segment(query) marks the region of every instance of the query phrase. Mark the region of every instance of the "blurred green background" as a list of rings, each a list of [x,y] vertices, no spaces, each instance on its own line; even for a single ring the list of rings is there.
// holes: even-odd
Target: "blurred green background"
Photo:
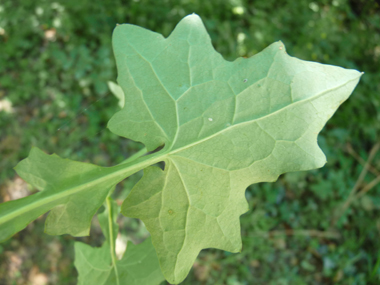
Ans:
[[[320,1],[250,0],[163,0],[104,1],[68,0],[47,1],[41,0],[0,0],[0,202],[19,198],[36,191],[16,176],[12,168],[27,155],[32,146],[37,146],[48,153],[56,153],[62,157],[104,165],[117,164],[141,148],[140,144],[118,137],[107,130],[106,123],[118,109],[118,101],[108,89],[107,82],[116,80],[116,71],[111,44],[111,35],[116,23],[130,23],[148,28],[168,36],[179,20],[188,14],[195,12],[201,16],[209,32],[216,50],[230,61],[239,56],[250,57],[275,41],[283,40],[290,55],[303,59],[357,69],[366,72],[351,98],[341,106],[319,137],[319,143],[327,157],[328,163],[323,169],[283,175],[276,183],[265,183],[249,187],[246,194],[251,210],[241,218],[243,245],[243,253],[233,254],[217,250],[203,250],[184,284],[380,284],[380,182],[380,156],[375,145],[380,139],[380,0],[324,0]],[[0,246],[0,284],[76,284],[77,273],[73,265],[75,239],[83,241],[97,247],[104,241],[95,217],[91,237],[49,236],[43,233],[44,216]],[[119,216],[121,230],[120,243],[127,239],[140,243],[147,235],[144,226],[136,220]],[[119,185],[114,197],[120,204],[142,173],[138,173]],[[340,211],[345,202],[348,206],[346,211]],[[352,189],[361,194],[349,195]]]

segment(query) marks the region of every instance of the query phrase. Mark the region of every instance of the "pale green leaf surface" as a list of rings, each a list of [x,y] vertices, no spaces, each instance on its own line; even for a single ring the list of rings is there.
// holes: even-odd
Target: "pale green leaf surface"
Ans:
[[[121,25],[115,28],[113,42],[118,71],[118,82],[125,94],[126,104],[110,121],[108,127],[116,134],[144,143],[149,151],[165,144],[157,154],[165,164],[164,172],[156,166],[147,168],[142,179],[135,187],[122,206],[122,214],[142,219],[150,232],[164,274],[169,282],[177,284],[185,278],[200,250],[212,247],[234,252],[241,251],[241,243],[239,217],[248,210],[244,194],[245,190],[250,184],[276,180],[280,174],[291,171],[307,170],[322,167],[327,160],[317,144],[317,136],[327,121],[352,92],[361,77],[359,72],[338,67],[299,60],[287,54],[283,43],[276,42],[260,53],[248,59],[240,58],[232,62],[226,61],[213,48],[209,37],[198,15],[190,15],[182,20],[167,39],[161,35],[133,25]]]
[[[146,158],[138,159],[127,162],[122,165],[106,168],[87,163],[76,162],[67,159],[63,159],[56,155],[48,155],[37,148],[32,148],[29,156],[18,164],[15,168],[20,177],[41,191],[24,198],[0,204],[0,242],[26,227],[29,223],[50,210],[45,226],[45,232],[52,235],[69,234],[76,236],[88,236],[92,217],[103,203],[108,194],[114,187],[120,181],[144,167],[150,165],[145,163]]]
[[[118,227],[116,220],[118,209],[116,204],[113,200],[103,213],[99,214],[98,217],[102,230],[106,238],[106,240],[101,248],[95,248],[80,242],[75,242],[75,266],[79,272],[78,281],[78,285],[121,285],[125,284],[132,285],[156,285],[161,283],[164,279],[159,266],[157,255],[151,242],[151,238],[147,238],[144,242],[138,245],[128,242],[126,251],[121,260],[117,260],[112,261],[112,253],[115,254],[114,249],[115,241],[118,231]],[[110,230],[114,233],[110,236]],[[112,212],[110,216],[109,210]]]
[[[16,232],[24,228],[27,224],[46,212],[51,210],[46,220],[45,231],[50,234],[61,234],[68,233],[74,236],[79,236],[88,235],[91,221],[93,216],[104,201],[113,184],[108,182],[95,185],[90,185],[83,191],[71,194],[62,192],[74,179],[83,180],[86,174],[101,171],[103,168],[91,164],[76,162],[60,158],[56,155],[48,155],[37,148],[33,148],[28,158],[19,163],[15,169],[19,173],[20,177],[40,190],[40,192],[22,199],[8,202],[0,205],[0,209],[1,215],[6,215],[8,211],[12,211],[16,205],[21,208],[27,205],[38,204],[42,204],[30,210],[24,207],[24,212],[7,221],[1,228],[0,235],[0,240],[4,239]],[[49,198],[55,195],[61,195],[60,199],[49,202]]]
[[[126,251],[122,259],[116,262],[118,276],[116,276],[114,269],[111,263],[111,259],[108,246],[103,246],[99,248],[93,248],[85,243],[75,242],[75,266],[79,272],[78,281],[78,285],[90,285],[94,284],[101,285],[114,285],[118,284],[139,285],[157,285],[166,279],[161,272],[156,253],[149,236],[142,244],[135,245],[131,242],[128,242]]]
[[[287,55],[281,42],[274,43],[262,52],[249,59],[238,59],[233,62],[226,61],[215,51],[199,17],[192,15],[184,18],[167,39],[156,33],[131,25],[120,25],[115,30],[113,40],[119,75],[118,81],[125,95],[126,105],[109,121],[109,127],[114,133],[144,143],[149,151],[165,145],[161,151],[131,160],[116,166],[107,168],[63,159],[55,155],[48,155],[35,148],[15,169],[22,178],[39,189],[39,193],[0,205],[0,240],[6,239],[46,212],[51,210],[46,223],[46,232],[50,234],[68,233],[76,236],[87,235],[91,219],[115,184],[137,171],[161,161],[165,162],[165,170],[154,167],[147,168],[143,177],[123,204],[123,214],[143,219],[151,233],[162,270],[170,283],[179,283],[185,278],[200,249],[211,247],[237,252],[241,247],[239,216],[247,210],[244,192],[247,186],[253,183],[276,180],[279,175],[285,172],[311,169],[323,166],[327,159],[317,145],[317,135],[342,102],[348,98],[360,78],[360,72],[332,66],[302,61]]]

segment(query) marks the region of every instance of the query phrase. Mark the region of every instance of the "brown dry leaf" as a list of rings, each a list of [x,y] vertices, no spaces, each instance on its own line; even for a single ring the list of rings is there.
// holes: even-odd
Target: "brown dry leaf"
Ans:
[[[29,281],[31,285],[44,285],[48,284],[49,280],[48,276],[45,274],[40,272],[38,266],[34,265],[30,271],[29,270],[28,281]]]
[[[28,196],[31,192],[29,191],[28,184],[23,180],[20,177],[16,176],[13,181],[9,180],[6,184],[1,190],[3,201],[5,202],[22,198]]]
[[[50,268],[51,272],[57,272],[58,264],[60,257],[61,259],[62,253],[62,244],[57,240],[52,240],[48,245],[49,253],[46,258],[50,261]]]
[[[275,239],[272,241],[275,248],[280,249],[285,249],[286,247],[286,243],[285,239],[281,238],[276,238],[278,239]]]
[[[252,260],[251,259],[250,265],[255,268],[256,268],[260,266],[260,261],[256,259]]]
[[[54,28],[50,29],[49,29],[44,32],[45,39],[49,41],[55,41],[56,39],[56,29]]]
[[[22,259],[21,255],[18,254],[13,252],[5,252],[5,254],[7,257],[8,263],[7,261],[8,266],[7,271],[9,280],[15,280],[16,276],[18,276],[19,271],[20,271],[23,259]]]
[[[0,144],[0,151],[2,154],[2,159],[5,159],[6,157],[10,157],[13,153],[18,152],[20,147],[20,138],[16,136],[11,135],[7,135],[6,137],[1,139]]]
[[[210,267],[203,265],[197,262],[195,262],[193,266],[194,270],[194,273],[196,277],[199,281],[206,281],[209,277]]]

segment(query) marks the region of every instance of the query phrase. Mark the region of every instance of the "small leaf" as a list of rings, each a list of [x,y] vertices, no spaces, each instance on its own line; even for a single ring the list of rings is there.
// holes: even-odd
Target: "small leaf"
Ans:
[[[21,161],[15,168],[20,177],[37,188],[40,192],[21,199],[15,200],[0,204],[0,241],[5,240],[24,228],[31,222],[46,212],[50,211],[45,224],[45,232],[52,235],[69,234],[76,236],[83,236],[88,235],[92,218],[107,196],[117,183],[144,167],[150,165],[149,157],[137,158],[113,167],[102,167],[87,163],[77,162],[61,158],[55,154],[49,155],[34,147],[27,158]]]
[[[51,210],[47,218],[45,226],[45,232],[54,235],[67,233],[76,236],[88,235],[92,217],[103,202],[111,188],[114,186],[114,182],[104,181],[96,185],[84,183],[94,174],[102,172],[103,168],[91,164],[76,162],[61,158],[56,155],[48,155],[37,148],[33,148],[30,153],[28,158],[20,162],[15,168],[17,172],[23,179],[41,191],[36,194],[20,199],[1,204],[0,206],[1,218],[7,218],[7,221],[1,225],[0,240],[4,240],[16,232],[26,227],[26,225],[46,212]],[[75,187],[74,180],[77,184],[86,184],[82,188]],[[21,209],[21,212],[17,212],[11,213],[16,209]],[[68,187],[72,191],[61,191]]]
[[[115,254],[114,249],[115,241],[118,230],[116,219],[118,211],[116,203],[112,200],[104,212],[98,215],[99,220],[102,230],[106,237],[106,240],[101,248],[93,248],[83,243],[79,242],[75,242],[75,266],[79,272],[78,285],[90,285],[94,284],[101,285],[120,285],[124,284],[133,285],[156,285],[161,283],[164,279],[159,266],[158,259],[150,238],[148,238],[142,243],[138,245],[129,242],[126,251],[121,260],[113,262],[111,256]],[[113,234],[110,236],[110,228]]]

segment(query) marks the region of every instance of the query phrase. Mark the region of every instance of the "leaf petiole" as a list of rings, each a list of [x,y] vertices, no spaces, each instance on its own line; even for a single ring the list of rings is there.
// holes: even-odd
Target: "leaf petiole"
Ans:
[[[116,237],[114,237],[114,232],[113,215],[112,204],[111,206],[112,199],[109,195],[106,200],[106,206],[108,213],[108,220],[109,230],[110,238],[109,236],[110,242],[109,240],[110,246],[110,252],[112,261],[112,265],[114,269],[117,283],[117,285],[120,285],[119,279],[118,276],[119,276],[118,271],[116,264],[117,261],[116,256],[115,247],[115,243]]]
[[[25,227],[29,223],[48,211],[58,206],[63,205],[70,199],[76,195],[93,191],[96,193],[97,189],[109,189],[124,179],[137,172],[149,166],[159,162],[165,159],[168,154],[159,152],[140,157],[112,167],[96,167],[86,163],[80,163],[60,158],[55,155],[47,155],[37,148],[33,148],[28,158],[19,163],[15,168],[21,176],[26,171],[31,171],[26,175],[35,181],[43,181],[44,183],[41,191],[32,195],[16,200],[7,202],[0,205],[0,227],[2,230],[0,233],[0,241],[8,238]],[[57,162],[62,163],[73,164],[82,169],[92,167],[87,170],[74,175],[70,180],[44,181],[44,176],[40,176],[39,172],[33,174],[31,169],[37,169],[36,160],[45,161],[49,159],[54,159],[51,169],[59,166]],[[64,232],[77,236],[81,236],[88,235],[88,230],[83,230],[76,232]],[[60,234],[62,233],[51,232],[45,229],[48,234]],[[102,204],[95,206],[94,211]],[[103,203],[100,196],[99,202]],[[143,154],[142,150],[139,155]]]

